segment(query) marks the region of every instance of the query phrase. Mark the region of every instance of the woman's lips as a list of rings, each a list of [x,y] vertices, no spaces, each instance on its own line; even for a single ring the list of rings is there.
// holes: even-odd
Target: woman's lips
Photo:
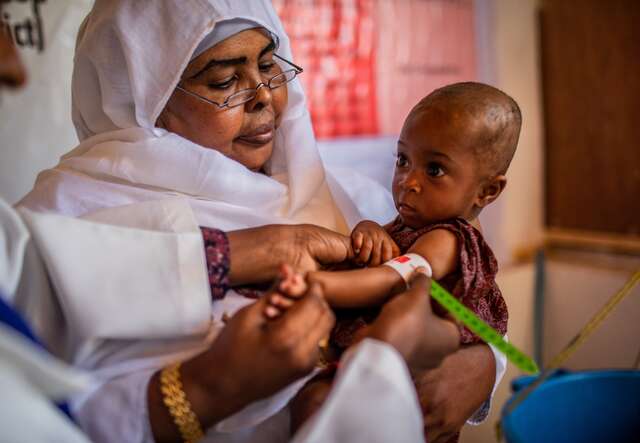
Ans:
[[[268,143],[272,141],[274,137],[274,125],[270,124],[265,124],[257,127],[243,135],[236,138],[236,140],[246,144],[257,146],[261,146]]]

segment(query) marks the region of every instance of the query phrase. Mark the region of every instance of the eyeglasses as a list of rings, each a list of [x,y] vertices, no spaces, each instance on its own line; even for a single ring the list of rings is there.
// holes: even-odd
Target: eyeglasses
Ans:
[[[256,97],[260,88],[265,86],[272,90],[276,89],[292,81],[295,77],[303,72],[303,68],[275,54],[272,55],[277,58],[288,64],[294,68],[282,72],[274,76],[265,83],[261,82],[256,87],[242,90],[235,93],[227,97],[222,103],[218,103],[189,90],[186,89],[179,85],[176,86],[177,89],[183,92],[209,104],[215,105],[220,108],[231,108],[239,106],[252,100]]]

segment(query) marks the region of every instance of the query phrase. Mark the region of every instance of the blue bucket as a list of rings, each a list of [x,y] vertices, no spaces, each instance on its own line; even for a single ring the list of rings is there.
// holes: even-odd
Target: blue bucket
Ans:
[[[518,398],[518,392],[534,381],[535,377],[520,377],[512,382],[513,395],[502,410],[501,426],[504,439],[509,443],[533,443],[548,442],[552,443],[633,442],[640,442],[640,371],[622,370],[598,371],[574,372],[558,371],[539,386],[510,413],[507,413],[509,404]]]

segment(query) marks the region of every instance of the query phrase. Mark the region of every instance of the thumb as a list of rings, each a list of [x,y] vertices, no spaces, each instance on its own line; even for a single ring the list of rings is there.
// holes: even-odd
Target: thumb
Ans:
[[[423,267],[418,267],[411,276],[409,280],[409,292],[416,293],[422,293],[429,294],[431,286],[431,280],[427,273],[427,269]]]
[[[269,297],[267,296],[262,296],[254,302],[238,310],[228,321],[226,325],[228,326],[235,323],[241,323],[245,327],[252,328],[261,327],[267,323],[267,319],[264,313],[267,306]]]

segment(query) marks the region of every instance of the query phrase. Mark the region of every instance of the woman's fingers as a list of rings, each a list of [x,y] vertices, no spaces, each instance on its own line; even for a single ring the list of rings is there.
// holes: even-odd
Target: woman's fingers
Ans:
[[[270,297],[270,304],[278,308],[285,310],[291,307],[295,302],[295,301],[291,299],[277,293],[276,294],[272,294]]]
[[[302,352],[311,352],[317,360],[318,355],[318,343],[329,336],[331,330],[335,323],[335,317],[332,311],[326,303],[322,295],[320,285],[314,284],[307,296],[314,298],[320,307],[321,313],[314,325],[309,325],[306,336],[301,343]]]
[[[426,274],[427,270],[423,267],[418,267],[411,276],[409,280],[409,292],[413,294],[428,294],[430,290],[431,282],[430,278]]]
[[[298,301],[285,313],[281,317],[270,324],[271,341],[277,344],[276,348],[285,353],[288,363],[294,371],[300,375],[306,373],[312,369],[318,361],[319,355],[318,344],[320,340],[328,336],[335,321],[333,314],[323,297],[321,287],[317,284],[312,284],[303,298]]]

